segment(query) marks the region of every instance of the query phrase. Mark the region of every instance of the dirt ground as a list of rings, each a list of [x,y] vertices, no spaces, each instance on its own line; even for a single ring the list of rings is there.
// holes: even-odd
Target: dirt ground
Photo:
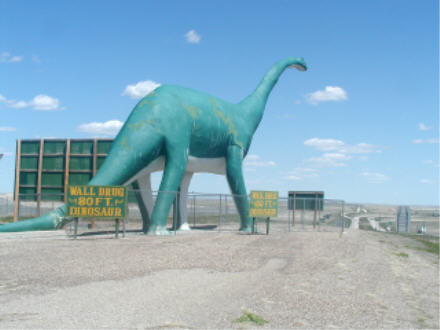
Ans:
[[[244,235],[234,232],[193,232],[176,236],[154,237],[131,233],[124,238],[116,239],[112,236],[85,236],[73,241],[61,231],[40,233],[4,234],[0,235],[0,328],[16,329],[31,328],[109,328],[134,329],[157,328],[377,328],[439,328],[439,268],[437,255],[423,251],[421,242],[392,234],[352,230],[341,235],[336,232],[303,232],[275,233],[268,235]],[[247,311],[257,315],[268,322],[260,326],[252,322],[234,322]]]

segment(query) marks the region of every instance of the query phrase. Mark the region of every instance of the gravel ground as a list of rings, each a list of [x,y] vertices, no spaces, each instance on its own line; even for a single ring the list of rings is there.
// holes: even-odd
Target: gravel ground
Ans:
[[[88,236],[73,240],[65,236],[64,232],[13,234],[0,235],[0,328],[76,328],[251,328],[260,327],[252,323],[239,323],[233,322],[248,310],[268,321],[262,328],[439,328],[439,273],[437,256],[420,250],[417,241],[391,234],[362,231],[352,229],[341,236],[333,232],[306,232],[274,233],[270,235],[243,235],[236,233],[200,232],[164,237],[157,237],[129,234],[125,238],[115,239],[111,236]]]

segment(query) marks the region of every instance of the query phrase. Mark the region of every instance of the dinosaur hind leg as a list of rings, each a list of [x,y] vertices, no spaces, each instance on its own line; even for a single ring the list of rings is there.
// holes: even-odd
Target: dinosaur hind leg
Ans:
[[[184,148],[178,148],[178,150],[167,151],[165,166],[159,190],[153,211],[151,223],[147,233],[150,233],[159,235],[168,233],[166,229],[166,224],[171,204],[175,198],[185,172],[187,163],[188,155]]]
[[[142,197],[147,209],[149,214],[151,215],[154,207],[152,191],[151,184],[151,175],[150,173],[138,179],[141,190]]]
[[[152,194],[150,173],[143,175],[133,182],[133,187],[136,189],[135,193],[142,219],[142,229],[144,233],[146,233],[150,224],[153,207],[154,206]]]
[[[187,215],[187,199],[189,186],[191,179],[193,175],[193,172],[186,172],[182,181],[180,188],[180,195],[179,206],[180,210],[179,215],[180,215],[179,224],[179,230],[190,230],[190,228],[188,224]]]
[[[140,198],[140,201],[138,198],[139,208],[140,208],[143,222],[143,231],[146,233],[148,230],[150,223],[150,217],[151,217],[154,205],[151,184],[151,174],[149,173],[138,179],[135,183],[139,184],[136,188]],[[178,198],[179,198],[179,210],[175,210],[178,212],[178,230],[191,230],[188,224],[187,215],[187,197],[189,185],[193,174],[192,172],[185,172],[184,178],[183,178],[180,186]]]

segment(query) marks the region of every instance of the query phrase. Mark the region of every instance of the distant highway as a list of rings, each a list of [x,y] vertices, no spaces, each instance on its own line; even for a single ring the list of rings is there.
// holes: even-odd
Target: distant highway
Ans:
[[[372,217],[367,217],[368,220],[370,225],[374,230],[378,231],[385,232],[386,230],[380,226],[379,222],[377,221]],[[351,224],[350,228],[353,229],[359,229],[359,225],[360,215],[357,215],[351,219]],[[365,209],[361,209],[360,206],[359,206],[356,211],[357,214],[360,214],[361,212],[367,214],[367,212]]]
[[[350,228],[353,229],[359,229],[359,218],[361,217],[357,216],[353,218],[351,224]]]

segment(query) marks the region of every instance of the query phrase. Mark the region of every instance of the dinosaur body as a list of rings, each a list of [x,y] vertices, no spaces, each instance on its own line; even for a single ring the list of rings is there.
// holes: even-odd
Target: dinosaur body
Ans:
[[[116,185],[127,184],[137,179],[141,189],[146,189],[142,195],[151,219],[146,229],[151,233],[158,234],[166,233],[166,221],[170,207],[175,197],[175,193],[181,187],[182,196],[186,196],[192,172],[208,172],[225,174],[241,219],[240,231],[250,231],[249,206],[242,170],[242,162],[248,151],[254,133],[262,117],[267,99],[282,72],[289,66],[293,66],[300,70],[306,70],[306,65],[302,58],[290,58],[278,62],[271,68],[253,93],[240,103],[233,104],[204,93],[178,86],[162,85],[142,99],[135,107],[117,136],[105,161],[97,173],[89,183],[91,185]],[[34,230],[39,226],[45,229],[58,227],[62,224],[65,209],[62,207],[44,216],[23,222],[0,226],[0,231]],[[149,177],[149,173],[163,169],[164,171],[155,205],[152,207],[151,189]]]

